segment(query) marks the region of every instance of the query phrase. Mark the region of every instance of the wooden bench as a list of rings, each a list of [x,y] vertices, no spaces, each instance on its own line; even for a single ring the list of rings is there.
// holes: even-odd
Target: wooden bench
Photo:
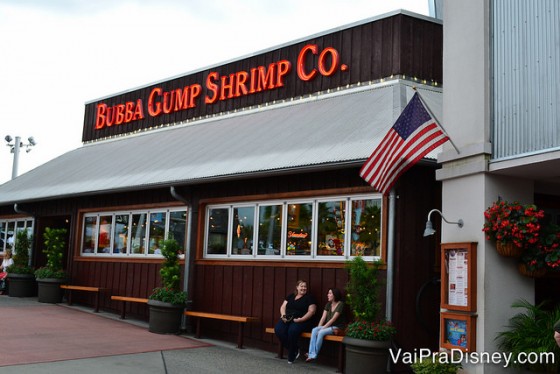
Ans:
[[[330,341],[334,342],[339,343],[338,365],[337,372],[343,372],[344,364],[344,347],[342,343],[344,336],[342,335],[326,335],[323,340],[326,341]],[[278,347],[278,353],[277,358],[283,359],[283,347],[281,342],[279,342]],[[311,332],[303,332],[299,337],[311,339]],[[275,334],[275,331],[273,327],[265,328],[265,332],[268,333]]]
[[[196,333],[195,337],[200,339],[200,323],[201,319],[212,319],[228,321],[237,322],[239,323],[237,346],[239,349],[243,348],[243,338],[244,324],[250,322],[259,320],[255,317],[241,316],[202,312],[192,311],[186,311],[183,313],[187,316],[197,318],[196,329]]]
[[[107,290],[107,288],[95,287],[84,286],[70,285],[60,285],[60,288],[63,289],[67,290],[67,301],[68,305],[72,305],[72,291],[79,291],[92,292],[96,293],[96,297],[95,310],[96,313],[99,312],[99,299],[100,293]]]
[[[129,302],[142,303],[146,304],[149,300],[146,298],[141,298],[122,296],[112,295],[111,300],[117,301],[121,301],[122,302],[122,306],[120,318],[125,320],[126,310],[126,303]]]

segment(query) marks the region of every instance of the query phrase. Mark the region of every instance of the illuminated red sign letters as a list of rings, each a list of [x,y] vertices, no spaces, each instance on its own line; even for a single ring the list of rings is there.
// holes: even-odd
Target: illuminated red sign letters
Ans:
[[[209,73],[205,83],[206,93],[204,97],[204,104],[211,105],[217,102],[284,87],[286,76],[292,71],[292,63],[286,59],[270,63],[268,66],[260,66],[252,68],[247,71],[240,71],[227,75],[221,75],[214,71]],[[327,77],[334,75],[338,71],[347,71],[349,66],[341,63],[339,53],[334,47],[326,47],[321,52],[316,44],[308,44],[301,49],[297,58],[297,77],[304,82],[308,82],[316,78],[318,74]],[[181,88],[165,91],[160,87],[154,87],[147,98],[147,114],[152,117],[195,108],[201,96],[203,89],[201,84],[193,84]],[[95,129],[100,130],[106,127],[121,125],[146,118],[142,98],[136,100],[110,106],[104,103],[97,103]],[[315,59],[317,60],[317,66],[308,70],[305,66],[312,66]]]

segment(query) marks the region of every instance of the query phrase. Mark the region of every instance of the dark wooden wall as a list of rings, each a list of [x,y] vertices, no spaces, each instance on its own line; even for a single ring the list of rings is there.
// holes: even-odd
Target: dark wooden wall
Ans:
[[[199,202],[215,199],[264,198],[281,194],[297,196],[306,193],[318,194],[369,188],[359,176],[358,167],[323,172],[279,175],[256,179],[248,179],[178,188],[179,194],[193,200],[193,214],[188,293],[194,309],[224,313],[245,314],[259,317],[261,321],[247,326],[246,337],[248,345],[274,350],[273,337],[263,332],[265,327],[273,326],[279,316],[279,308],[285,296],[292,291],[298,278],[309,281],[310,291],[316,298],[321,309],[326,302],[326,292],[330,287],[345,288],[347,274],[343,263],[309,262],[240,262],[214,261],[197,258],[197,251],[203,238],[198,236],[199,215],[204,215],[204,209],[199,209]],[[437,348],[438,338],[439,284],[428,284],[438,273],[438,235],[423,239],[422,234],[429,209],[439,207],[441,193],[439,183],[435,182],[434,166],[415,166],[397,181],[394,296],[393,301],[393,321],[398,329],[396,343],[407,351],[428,347]],[[146,298],[159,284],[160,260],[84,258],[76,257],[81,227],[77,212],[84,209],[108,209],[126,206],[144,206],[161,203],[176,204],[167,188],[150,190],[76,198],[31,204],[24,207],[36,215],[36,228],[44,227],[47,222],[54,222],[62,217],[69,220],[70,235],[67,266],[73,283],[111,288],[111,293]],[[236,326],[226,322],[205,323],[205,334],[235,342]],[[130,305],[127,311],[141,318],[147,318],[147,308],[142,305]],[[121,306],[104,297],[101,306],[103,310],[117,312]],[[94,301],[91,295],[76,293],[75,302],[93,305]],[[416,313],[418,292],[424,288],[418,308],[420,313]],[[380,295],[380,300],[385,304],[385,288]],[[435,227],[439,231],[439,219],[433,219]],[[35,243],[34,251],[40,251],[41,245]],[[382,270],[380,277],[385,280],[386,272]]]
[[[87,141],[166,124],[180,123],[185,120],[257,105],[278,100],[283,100],[343,86],[385,78],[395,75],[403,75],[442,84],[442,57],[443,35],[441,24],[400,14],[397,15],[341,30],[226,64],[209,70],[201,71],[104,99],[86,105],[82,140]],[[292,65],[292,71],[287,74],[284,87],[209,104],[204,104],[204,98],[208,93],[206,87],[206,80],[210,72],[217,72],[223,76],[261,66],[265,66],[283,59],[290,61]],[[348,65],[350,70],[344,72],[338,71],[333,76],[325,77],[319,74],[312,81],[304,82],[297,75],[297,57],[301,49],[308,44],[317,44],[320,53],[325,47],[334,47],[340,54],[341,63]],[[153,117],[147,114],[147,102],[150,92],[156,87],[161,87],[164,92],[182,88],[194,84],[201,84],[202,90],[195,108]],[[111,106],[131,101],[135,103],[139,98],[143,98],[145,119],[98,130],[94,130],[97,104],[104,103]],[[308,71],[317,65],[318,56],[308,59]]]

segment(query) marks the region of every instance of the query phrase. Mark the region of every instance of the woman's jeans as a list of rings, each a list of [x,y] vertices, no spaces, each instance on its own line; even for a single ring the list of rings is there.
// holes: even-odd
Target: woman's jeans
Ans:
[[[301,322],[302,323],[291,322],[285,323],[281,320],[279,320],[275,327],[275,333],[278,338],[282,344],[282,346],[288,348],[288,361],[292,362],[295,360],[299,350],[298,343],[299,338],[302,332],[308,330],[309,326],[309,321]]]
[[[314,359],[316,358],[319,353],[325,336],[335,334],[332,327],[323,328],[322,326],[318,326],[312,329],[310,344],[309,347],[308,357]]]

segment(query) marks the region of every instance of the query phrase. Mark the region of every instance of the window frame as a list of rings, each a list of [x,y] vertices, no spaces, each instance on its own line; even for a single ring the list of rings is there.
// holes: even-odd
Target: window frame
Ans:
[[[0,218],[0,254],[4,255],[7,248],[12,251],[12,255],[16,254],[15,253],[15,246],[17,239],[17,233],[22,230],[26,230],[31,229],[28,233],[29,237],[29,233],[34,234],[35,223],[35,219],[32,217],[19,217],[17,218]],[[10,223],[13,224],[12,236],[13,238],[13,243],[10,248],[8,248],[7,238]]]
[[[379,255],[363,256],[365,260],[371,261],[383,258],[384,227],[385,223],[384,216],[384,200],[382,195],[378,193],[364,193],[362,194],[345,194],[311,197],[262,200],[239,201],[213,204],[210,200],[204,207],[203,226],[202,259],[213,260],[255,260],[278,261],[325,261],[343,262],[356,257],[351,252],[351,233],[352,227],[351,223],[354,213],[352,209],[353,201],[366,200],[378,200],[380,209],[379,228],[379,246],[373,249],[374,254],[379,247]],[[344,202],[344,242],[342,255],[321,255],[318,251],[318,234],[319,204],[326,202]],[[310,255],[287,255],[288,211],[290,204],[305,204],[310,202],[312,211],[311,216]],[[258,255],[260,223],[260,209],[267,206],[281,205],[282,221],[280,249],[280,255]],[[244,255],[232,254],[232,235],[233,231],[234,209],[241,207],[254,207],[253,252]],[[209,232],[209,214],[212,209],[227,209],[228,214],[226,254],[208,254]]]
[[[188,215],[188,208],[184,207],[156,207],[148,209],[122,209],[84,212],[81,218],[81,222],[79,250],[79,256],[90,258],[137,258],[141,259],[158,258],[163,258],[163,254],[149,253],[150,232],[151,214],[165,213],[165,221],[164,238],[166,238],[169,232],[170,213],[175,212],[184,212],[186,218]],[[134,214],[146,214],[146,219],[143,238],[144,244],[144,249],[143,253],[131,253],[132,242],[130,234],[130,226],[132,223],[132,218]],[[116,216],[128,216],[128,224],[129,228],[127,232],[126,243],[126,252],[115,253],[115,238]],[[101,218],[105,216],[111,216],[111,221],[110,250],[108,253],[98,252],[98,242]],[[95,231],[94,235],[95,241],[92,253],[84,252],[84,244],[86,224],[86,220],[91,217],[96,217]],[[188,225],[187,218],[184,225]],[[188,231],[185,226],[185,233]],[[179,256],[184,257],[184,254]],[[187,239],[185,237],[185,244]]]

